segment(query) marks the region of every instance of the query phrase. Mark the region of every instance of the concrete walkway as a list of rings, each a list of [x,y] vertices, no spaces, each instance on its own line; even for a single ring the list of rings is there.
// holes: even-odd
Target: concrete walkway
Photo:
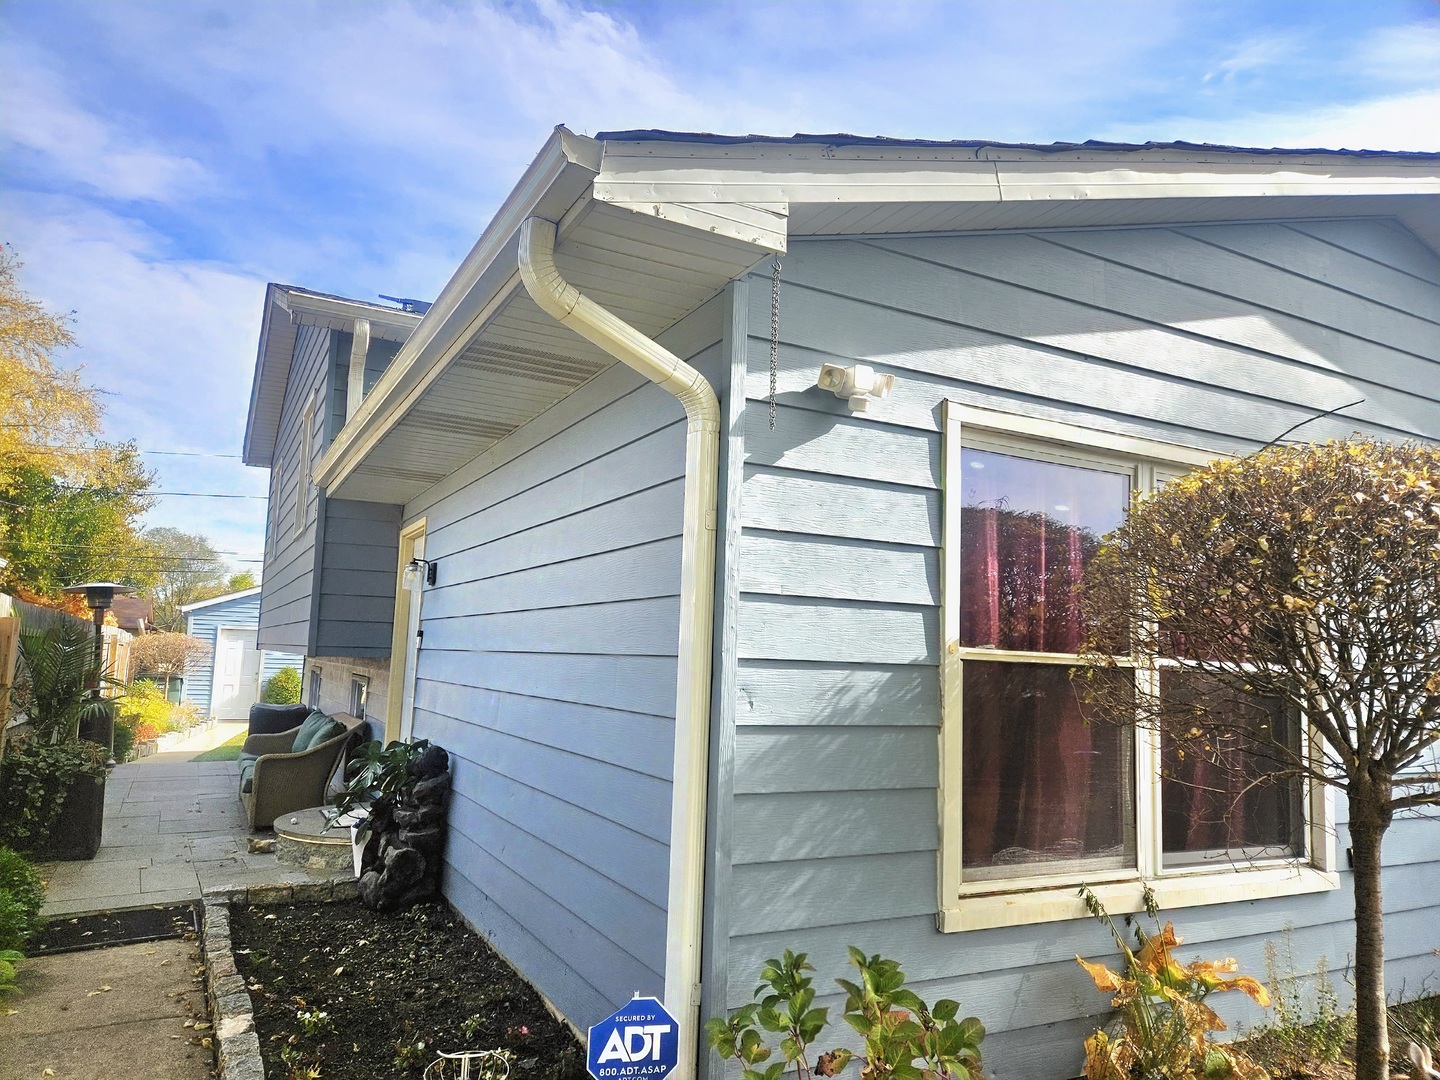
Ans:
[[[202,983],[193,974],[200,955],[194,942],[169,940],[38,958],[23,963],[19,978],[20,994],[6,997],[0,1007],[0,1080],[91,1080],[98,1077],[132,1077],[147,1080],[200,1080],[212,1076],[213,1052],[200,1041],[209,1034]]]
[[[153,905],[168,905],[197,899],[209,888],[230,885],[280,884],[321,880],[303,871],[278,864],[274,855],[249,852],[250,831],[238,794],[238,766],[233,762],[196,763],[187,759],[198,751],[186,750],[181,761],[143,761],[115,767],[107,783],[101,849],[93,861],[44,864],[39,870],[48,883],[45,916],[66,916]]]
[[[245,720],[233,721],[217,721],[164,751],[137,759],[135,765],[176,764],[188,762],[197,755],[219,746],[247,729],[248,725]]]

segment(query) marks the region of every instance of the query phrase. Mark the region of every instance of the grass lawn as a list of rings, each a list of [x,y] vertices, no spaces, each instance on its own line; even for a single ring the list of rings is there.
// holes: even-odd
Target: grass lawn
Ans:
[[[246,731],[242,731],[224,743],[189,759],[195,762],[230,761],[237,759],[247,735]]]

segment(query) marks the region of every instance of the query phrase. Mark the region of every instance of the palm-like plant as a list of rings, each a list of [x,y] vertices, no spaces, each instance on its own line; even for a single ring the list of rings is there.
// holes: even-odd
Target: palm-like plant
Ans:
[[[20,704],[29,719],[35,738],[48,745],[76,741],[82,722],[106,716],[113,704],[91,693],[94,687],[115,682],[103,675],[103,660],[96,654],[94,633],[83,624],[65,618],[49,624],[22,626],[17,645],[28,676],[21,687]]]

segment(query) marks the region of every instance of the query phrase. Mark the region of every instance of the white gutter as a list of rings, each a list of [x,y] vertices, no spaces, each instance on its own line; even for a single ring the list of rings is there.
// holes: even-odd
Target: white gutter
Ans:
[[[699,1016],[709,730],[720,413],[716,392],[697,370],[583,294],[560,275],[554,261],[557,224],[532,215],[522,223],[519,241],[519,269],[527,291],[543,311],[678,398],[687,416],[678,660],[664,997],[666,1006],[680,1023],[679,1057],[675,1077],[696,1076]]]

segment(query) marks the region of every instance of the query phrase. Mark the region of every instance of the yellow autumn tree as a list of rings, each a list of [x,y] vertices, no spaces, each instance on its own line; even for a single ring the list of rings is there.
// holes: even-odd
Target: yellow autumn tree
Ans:
[[[54,595],[63,584],[102,576],[136,584],[149,577],[149,563],[137,559],[137,521],[152,501],[145,495],[154,478],[140,463],[134,444],[101,442],[102,392],[84,381],[80,369],[65,367],[55,356],[75,343],[68,317],[55,314],[22,291],[17,276],[23,264],[7,244],[0,252],[0,556],[5,557],[4,585]]]
[[[1222,813],[1263,788],[1329,787],[1345,794],[1353,862],[1358,1080],[1383,1080],[1388,1076],[1381,854],[1384,837],[1397,815],[1440,808],[1440,446],[1388,443],[1358,437],[1319,444],[1272,446],[1242,459],[1217,461],[1170,483],[1134,505],[1125,523],[1106,538],[1086,574],[1083,597],[1091,633],[1082,683],[1098,717],[1159,731],[1167,778],[1219,801]],[[1161,657],[1160,677],[1142,689],[1105,677],[1132,656]],[[1182,781],[1181,770],[1196,762],[1234,783]]]

